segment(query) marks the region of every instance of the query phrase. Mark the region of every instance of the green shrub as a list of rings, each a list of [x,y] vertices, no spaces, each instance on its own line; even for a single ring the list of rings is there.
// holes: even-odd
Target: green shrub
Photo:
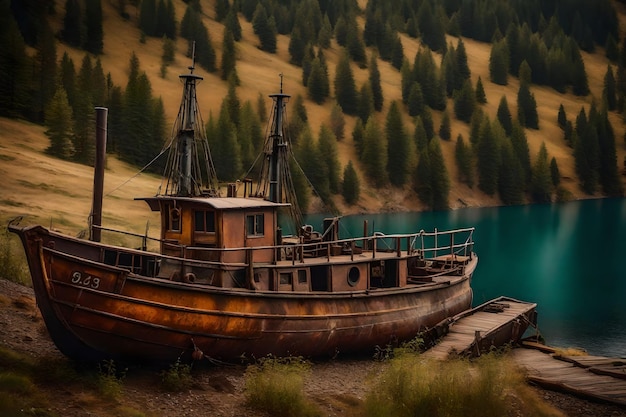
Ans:
[[[23,285],[30,285],[30,277],[27,265],[23,251],[16,243],[17,239],[12,236],[10,236],[8,231],[0,233],[0,277]]]
[[[191,373],[191,366],[180,362],[178,358],[177,361],[171,365],[168,370],[165,370],[160,373],[162,385],[165,390],[173,392],[180,392],[190,388],[192,386],[193,380]]]
[[[107,360],[99,364],[99,373],[97,379],[97,389],[104,398],[108,400],[116,400],[121,396],[123,389],[123,380],[125,377],[125,370],[120,373],[116,370],[115,364],[113,360]]]
[[[248,366],[245,376],[245,394],[248,405],[256,409],[262,410],[274,416],[280,417],[305,416],[320,416],[321,412],[311,403],[307,400],[304,394],[304,378],[310,369],[310,365],[301,358],[269,358],[262,359],[258,364]]]

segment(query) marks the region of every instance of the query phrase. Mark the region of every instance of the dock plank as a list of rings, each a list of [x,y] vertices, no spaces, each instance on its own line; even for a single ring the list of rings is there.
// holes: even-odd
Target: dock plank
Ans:
[[[595,363],[606,364],[620,362],[611,358],[591,357],[586,359],[582,356],[575,357],[576,361],[570,361],[571,357],[565,358],[531,348],[518,348],[510,352],[513,358],[526,372],[529,380],[546,388],[568,392],[576,395],[626,406],[626,380],[607,375],[602,375],[594,373],[591,366],[583,367],[579,363]]]
[[[440,359],[446,358],[452,353],[463,355],[477,353],[477,334],[479,338],[480,347],[496,339],[506,338],[503,331],[509,327],[516,321],[524,320],[528,321],[537,304],[501,297],[454,317],[449,325],[447,334],[433,347],[424,353],[425,356]]]

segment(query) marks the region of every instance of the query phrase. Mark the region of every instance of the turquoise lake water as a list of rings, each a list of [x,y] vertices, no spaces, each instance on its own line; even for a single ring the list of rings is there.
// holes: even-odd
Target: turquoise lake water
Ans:
[[[475,227],[475,250],[479,257],[479,264],[472,283],[475,305],[501,295],[538,303],[539,329],[548,344],[561,347],[582,347],[591,354],[626,358],[626,199],[601,199],[570,202],[561,204],[484,208],[470,208],[437,212],[420,212],[346,216],[341,219],[341,237],[363,235],[363,220],[368,220],[370,232],[377,231],[389,234],[425,230]],[[319,229],[323,215],[307,216],[307,221]]]

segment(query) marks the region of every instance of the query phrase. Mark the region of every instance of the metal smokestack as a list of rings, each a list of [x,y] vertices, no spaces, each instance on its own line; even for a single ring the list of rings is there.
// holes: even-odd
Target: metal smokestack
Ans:
[[[90,240],[97,242],[101,241],[102,209],[104,180],[105,159],[106,155],[107,123],[108,108],[102,107],[96,107],[96,141],[94,173],[93,199],[92,206],[92,216]]]

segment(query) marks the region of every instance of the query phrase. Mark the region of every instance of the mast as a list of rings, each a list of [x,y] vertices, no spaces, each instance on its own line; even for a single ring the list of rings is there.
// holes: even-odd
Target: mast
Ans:
[[[211,156],[204,126],[199,109],[196,92],[196,84],[204,78],[194,73],[195,63],[195,43],[192,52],[192,64],[188,68],[191,72],[179,76],[183,84],[183,94],[178,114],[172,130],[172,135],[169,145],[169,153],[164,175],[165,187],[161,186],[162,195],[177,196],[218,196],[219,192],[217,176]]]
[[[290,96],[283,93],[283,75],[280,74],[281,81],[280,86],[280,93],[270,95],[274,102],[269,133],[264,144],[264,158],[255,195],[277,203],[290,203],[289,216],[295,232],[303,225],[302,214],[298,204],[289,163],[289,158],[292,154],[286,128],[286,104]]]

